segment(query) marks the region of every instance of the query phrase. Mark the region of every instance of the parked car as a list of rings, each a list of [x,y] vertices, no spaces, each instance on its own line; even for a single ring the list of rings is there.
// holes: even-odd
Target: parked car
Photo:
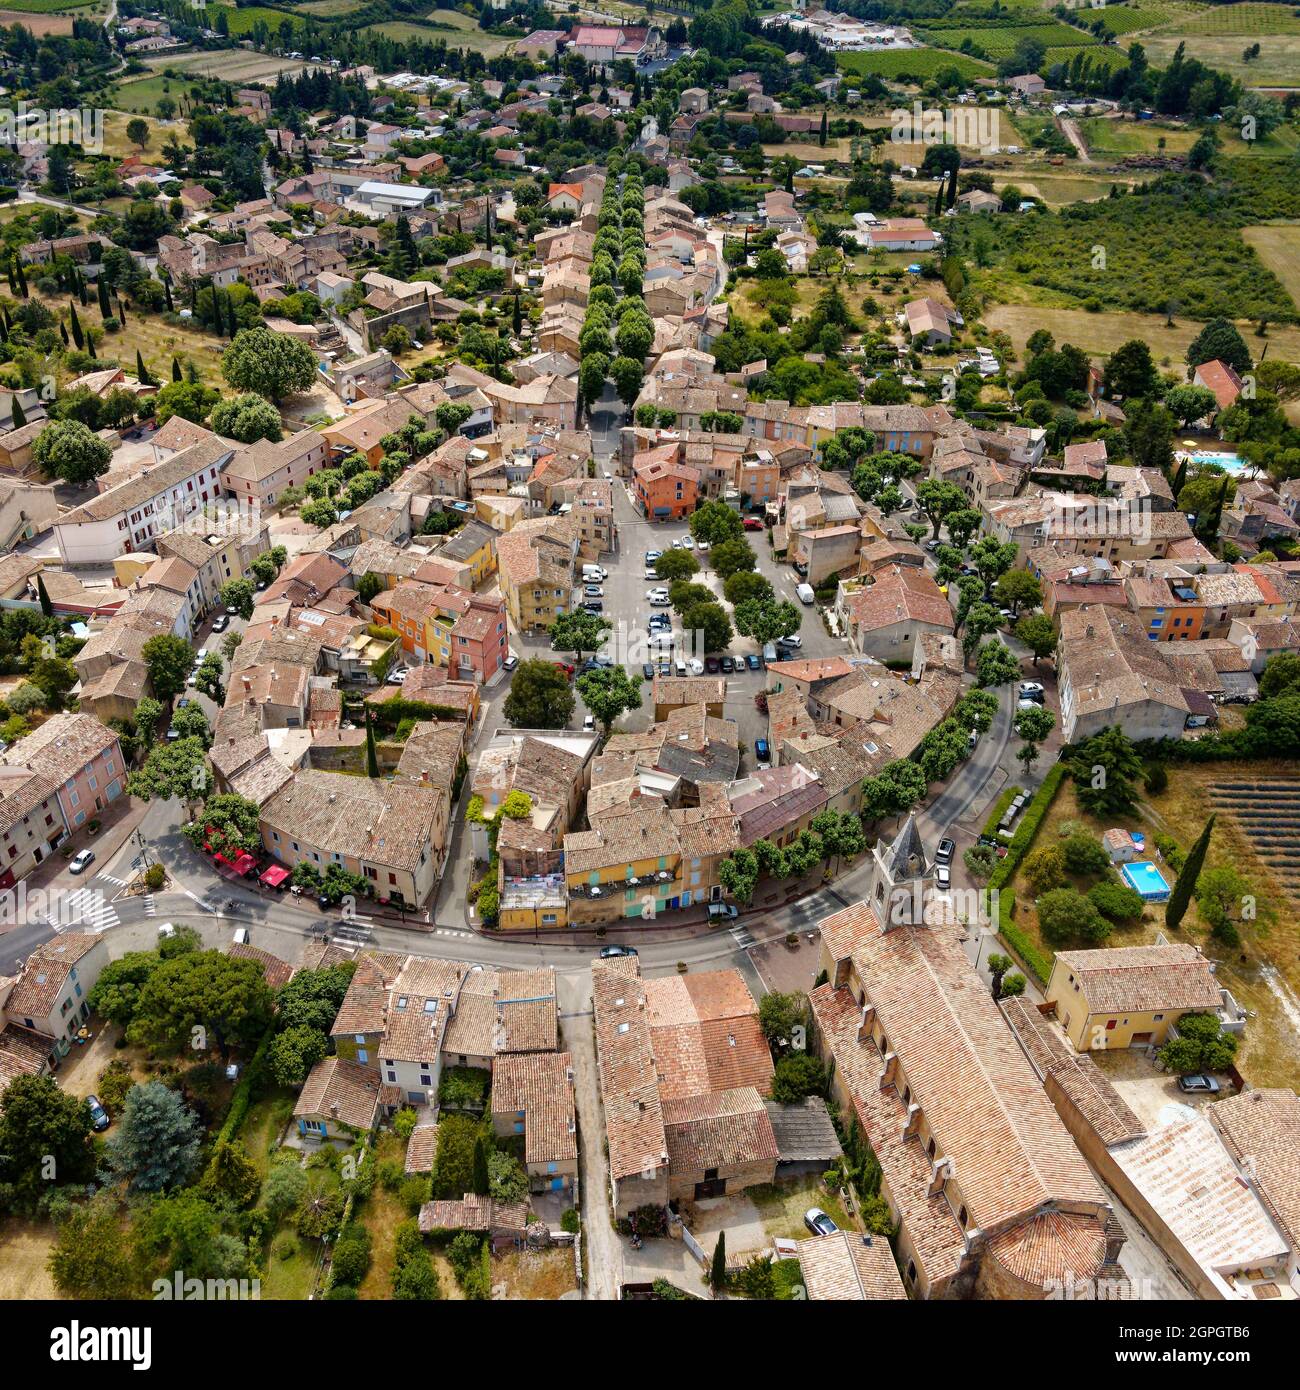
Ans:
[[[658,673],[660,677],[670,677],[673,673],[672,662],[666,658],[661,658],[658,665]]]
[[[665,587],[656,587],[647,591],[646,597],[652,604],[660,602],[667,602],[669,598],[669,590]]]
[[[820,1208],[815,1207],[810,1209],[805,1213],[804,1220],[805,1225],[813,1235],[829,1235],[837,1233],[839,1229],[833,1220]]]
[[[617,945],[608,945],[601,948],[599,952],[599,958],[606,959],[630,956],[634,957],[639,954],[637,949],[629,946]]]
[[[733,659],[730,655],[726,655],[721,658],[720,664],[722,674],[730,674],[734,672],[735,667],[735,663]]]
[[[580,674],[586,674],[598,670],[600,665],[596,658],[592,656],[583,661],[580,668]]]
[[[582,606],[585,611],[595,614],[599,614],[603,612],[603,604],[598,600],[593,599],[584,602]]]
[[[687,664],[691,676],[699,676],[705,674],[705,666],[704,662],[697,658],[690,658]]]
[[[657,549],[653,549],[645,552],[645,561],[647,565],[651,565],[661,556],[663,552]]]
[[[1043,702],[1041,697],[1024,697],[1017,700],[1017,709],[1020,710],[1042,708]]]
[[[552,663],[565,673],[568,678],[572,679],[575,674],[575,667],[571,664],[560,661],[553,661]]]
[[[762,666],[761,660],[758,654],[754,653],[750,653],[745,658],[745,663],[748,670],[753,671],[757,671],[761,670]]]
[[[94,1094],[86,1096],[86,1103],[90,1110],[93,1129],[97,1132],[102,1132],[108,1128],[111,1122],[108,1114],[100,1101]]]
[[[951,888],[951,873],[949,868],[945,865],[937,865],[935,871],[935,875],[936,887],[944,892]]]
[[[1181,1091],[1191,1094],[1218,1094],[1221,1088],[1218,1080],[1207,1074],[1202,1073],[1183,1076],[1178,1079],[1178,1086]]]
[[[696,543],[693,537],[689,533],[681,539],[681,548],[693,552],[696,548]]]
[[[595,730],[595,723],[594,716],[589,713],[584,716],[583,729],[587,733]]]
[[[721,667],[719,658],[715,656],[708,656],[705,660],[705,668],[708,674],[712,675],[720,673]]]
[[[764,529],[763,521],[757,517],[750,516],[743,519],[743,528],[747,531],[760,531]]]
[[[706,540],[701,540],[697,542],[697,548],[700,553],[707,553],[710,548],[710,543]]]
[[[74,856],[70,862],[69,867],[70,872],[75,875],[83,873],[95,860],[95,854],[89,849],[83,849]]]
[[[648,681],[653,680],[655,673],[655,666],[651,663],[647,662],[642,664],[642,670],[643,678]]]
[[[329,897],[326,894],[322,893],[317,896],[317,901],[318,909],[322,911],[329,911],[334,905]]]
[[[1041,684],[1034,682],[1022,682],[1018,688],[1018,700],[1022,703],[1027,700],[1042,705],[1045,701],[1045,690]]]
[[[588,583],[584,585],[584,596],[590,598],[599,598],[603,597],[603,585],[596,583]]]
[[[390,685],[402,685],[407,677],[407,672],[406,668],[400,667],[389,673],[386,679],[386,683]]]
[[[936,852],[936,864],[945,865],[951,863],[955,850],[955,842],[950,838],[944,838],[939,842]]]
[[[502,663],[503,669],[508,672],[513,671],[519,665],[519,658],[512,653],[506,656]]]
[[[217,616],[214,620],[211,627],[211,632],[215,634],[224,632],[229,624],[229,617],[224,613]]]
[[[793,634],[778,639],[776,644],[779,649],[794,650],[801,648],[802,640],[799,634]]]
[[[736,919],[739,915],[738,910],[734,905],[722,903],[711,903],[708,907],[708,918],[711,923]]]
[[[239,613],[239,605],[231,604],[226,606],[225,613],[228,616],[237,616]]]
[[[770,760],[770,746],[767,739],[759,738],[755,743],[755,754],[758,761],[766,763]]]

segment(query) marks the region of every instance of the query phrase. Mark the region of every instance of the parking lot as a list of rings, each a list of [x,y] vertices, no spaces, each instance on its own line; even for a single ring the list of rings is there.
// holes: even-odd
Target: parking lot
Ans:
[[[668,586],[661,581],[647,578],[646,551],[673,549],[673,542],[690,536],[686,521],[659,523],[648,521],[633,505],[624,482],[614,481],[615,516],[620,542],[619,551],[598,561],[608,574],[602,585],[602,616],[614,626],[606,651],[613,661],[639,676],[646,661],[658,666],[658,653],[647,649],[647,623],[652,613],[665,613],[674,618],[674,632],[680,635],[680,625],[672,608],[654,607],[646,596],[651,589]],[[799,632],[802,645],[792,658],[833,656],[847,653],[848,643],[827,633],[818,609],[800,604],[795,591],[798,579],[789,565],[779,565],[772,557],[766,531],[745,533],[757,557],[757,568],[772,584],[778,599],[793,602],[805,618]],[[746,668],[727,676],[726,717],[737,722],[741,744],[752,750],[756,740],[767,736],[767,717],[756,709],[753,697],[765,688],[765,673]],[[722,594],[722,582],[710,566],[707,554],[694,553],[702,569],[691,581],[709,588],[730,616],[731,609]],[[645,685],[642,709],[624,717],[618,728],[640,731],[653,721],[651,690]],[[736,635],[726,650],[733,659],[761,653],[752,638]],[[579,694],[575,722],[580,724],[585,711]],[[706,654],[689,650],[687,655],[703,662]],[[576,602],[583,601],[582,584],[578,586]],[[521,650],[521,655],[538,655],[537,650]]]

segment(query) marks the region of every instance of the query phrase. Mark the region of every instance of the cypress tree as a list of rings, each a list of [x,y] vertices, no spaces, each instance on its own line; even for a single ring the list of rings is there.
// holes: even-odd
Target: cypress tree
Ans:
[[[7,279],[10,292],[15,298],[18,294],[15,271],[16,257],[11,257],[7,267]]]
[[[517,339],[521,333],[522,321],[520,297],[517,292],[514,297],[513,324],[513,333]]]
[[[78,270],[77,277],[78,297],[83,307],[88,307],[88,293],[86,281],[84,275]]]
[[[163,281],[167,311],[174,312],[174,306],[172,296],[170,279],[166,277]]]
[[[716,1292],[724,1287],[726,1279],[726,1251],[725,1230],[719,1232],[718,1238],[713,1251],[710,1273],[710,1286]]]
[[[74,304],[70,306],[70,329],[73,340],[78,350],[83,350],[85,345],[85,336]]]
[[[1183,459],[1178,465],[1171,481],[1171,490],[1176,506],[1178,497],[1185,483],[1187,470],[1187,460]]]
[[[37,579],[37,585],[38,599],[43,615],[47,617],[53,617],[52,604],[45,586],[42,575],[38,572]]]
[[[379,771],[374,735],[373,724],[367,719],[366,728],[366,744],[367,776],[372,779],[378,779]]]
[[[1186,859],[1166,904],[1165,921],[1168,928],[1177,929],[1183,919],[1203,865],[1215,820],[1213,813],[1208,819],[1199,838]]]
[[[172,360],[172,380],[175,382],[181,382],[183,379],[182,371],[177,357],[174,356]]]
[[[97,360],[97,355],[93,339],[87,334],[86,341],[86,349],[91,360]]]
[[[115,313],[120,324],[126,325],[127,319],[124,308],[119,298],[115,296],[114,301]]]
[[[154,383],[142,358],[141,351],[137,348],[136,359],[137,379],[141,385],[152,385]]]
[[[111,318],[111,308],[108,296],[107,284],[102,274],[97,281],[99,307],[102,319]]]
[[[11,428],[15,430],[25,426],[27,419],[19,397],[15,394],[12,399],[11,412],[12,410]]]
[[[823,108],[821,119],[819,135],[819,143],[823,148],[827,143],[828,123],[827,110]]]
[[[66,348],[70,342],[69,336],[66,325],[61,321],[59,327],[63,344]]]
[[[29,293],[23,266],[20,258],[16,258],[15,263],[17,286],[19,295],[24,299],[29,298]]]

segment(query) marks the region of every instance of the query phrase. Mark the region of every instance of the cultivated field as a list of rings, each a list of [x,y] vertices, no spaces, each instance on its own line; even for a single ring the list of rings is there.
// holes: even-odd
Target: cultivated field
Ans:
[[[38,37],[53,35],[66,36],[72,33],[74,15],[68,14],[44,14],[3,8],[0,12],[0,25],[6,26],[21,24]]]
[[[146,66],[157,73],[172,68],[185,73],[219,78],[236,84],[273,81],[280,71],[296,72],[313,67],[310,63],[280,58],[240,48],[175,55],[162,55],[146,60]]]
[[[1022,40],[1035,39],[1049,49],[1097,46],[1095,35],[1059,22],[999,27],[932,27],[922,23],[917,26],[922,37],[931,44],[958,50],[967,38],[978,48],[997,58],[1011,54]]]
[[[1300,307],[1300,224],[1286,223],[1244,228],[1242,232],[1243,239],[1253,248],[1264,263],[1281,281],[1296,304]]]
[[[280,11],[258,6],[236,8],[232,6],[224,6],[230,35],[240,37],[250,34],[259,23],[265,23],[272,36],[277,36],[282,25],[286,22],[296,29],[301,27],[305,22],[301,17]]]
[[[8,0],[7,9],[22,13],[35,15],[57,13],[71,13],[97,8],[100,0]]]
[[[837,65],[843,72],[862,75],[876,75],[886,79],[914,79],[925,81],[944,69],[955,69],[963,78],[970,79],[994,75],[993,65],[959,53],[932,48],[874,52],[850,52],[837,55]]]
[[[1180,24],[1143,37],[1142,43],[1152,66],[1166,67],[1181,44],[1185,46],[1185,57],[1198,59],[1209,66],[1227,73],[1250,86],[1300,87],[1300,33],[1268,35],[1185,35]],[[1247,63],[1242,52],[1250,42],[1260,42],[1261,55]]]
[[[1185,127],[1174,127],[1155,122],[1095,117],[1079,121],[1079,128],[1089,152],[1095,157],[1118,157],[1127,155],[1161,153],[1184,154],[1195,142],[1198,133]]]
[[[1081,309],[1067,309],[1025,304],[995,304],[983,314],[988,329],[1007,332],[1021,353],[1030,334],[1046,325],[1059,342],[1070,342],[1096,357],[1109,355],[1121,344],[1137,337],[1147,340],[1158,363],[1182,364],[1187,346],[1204,325],[1194,319],[1178,318],[1170,329],[1162,316],[1125,312],[1090,313]],[[1270,356],[1300,364],[1300,327],[1289,325],[1269,328]],[[1237,326],[1253,352],[1263,347],[1254,334],[1256,325],[1242,321]]]
[[[297,4],[292,7],[295,11],[305,16],[320,19],[327,19],[341,17],[356,12],[364,7],[364,0],[305,0],[304,3]]]
[[[1175,25],[1171,25],[1170,32],[1175,28],[1181,35],[1238,35],[1248,37],[1281,34],[1300,34],[1300,16],[1292,6],[1274,3],[1258,3],[1254,0],[1242,0],[1239,4],[1213,5],[1194,14],[1183,18]]]

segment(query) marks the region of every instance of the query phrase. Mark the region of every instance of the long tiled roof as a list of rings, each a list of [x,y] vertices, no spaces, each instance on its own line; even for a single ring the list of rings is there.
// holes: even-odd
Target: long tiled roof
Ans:
[[[1077,978],[1091,1013],[1137,1012],[1218,1008],[1223,995],[1209,962],[1192,943],[1173,942],[1169,944],[1058,952],[1057,959],[1062,967]]]
[[[530,1164],[569,1162],[577,1158],[576,1119],[571,1056],[566,1052],[500,1057],[493,1066],[491,1105],[493,1113],[513,1117],[522,1110],[524,1116],[525,1160]]]
[[[656,978],[645,983],[647,1021],[663,1099],[750,1087],[766,1093],[774,1072],[769,1048],[759,1023],[757,1006],[741,975],[733,969]]]

